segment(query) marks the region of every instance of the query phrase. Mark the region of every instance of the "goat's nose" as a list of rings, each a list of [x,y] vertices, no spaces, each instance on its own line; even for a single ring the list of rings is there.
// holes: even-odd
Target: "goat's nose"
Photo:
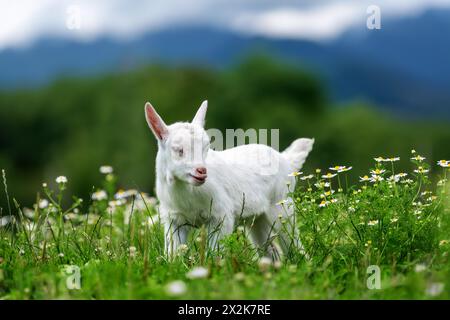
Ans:
[[[206,175],[207,173],[207,169],[204,167],[198,167],[197,169],[196,167],[196,172],[201,175]]]

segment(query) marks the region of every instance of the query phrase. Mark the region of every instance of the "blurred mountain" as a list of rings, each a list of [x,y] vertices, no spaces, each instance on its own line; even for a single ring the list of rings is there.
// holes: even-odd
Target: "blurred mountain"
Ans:
[[[32,87],[43,85],[58,77],[87,76],[113,71],[119,72],[137,68],[141,65],[155,62],[173,65],[188,64],[211,67],[224,68],[250,54],[272,55],[294,64],[298,64],[317,73],[324,81],[333,100],[337,103],[356,99],[368,101],[402,116],[450,117],[450,10],[430,10],[418,17],[408,17],[392,20],[382,20],[382,30],[367,30],[364,26],[357,30],[351,30],[341,37],[331,42],[321,43],[293,40],[278,40],[238,34],[203,26],[178,26],[146,34],[138,38],[126,41],[105,38],[86,43],[57,39],[43,39],[27,49],[8,49],[0,52],[0,88],[4,90],[27,86]]]

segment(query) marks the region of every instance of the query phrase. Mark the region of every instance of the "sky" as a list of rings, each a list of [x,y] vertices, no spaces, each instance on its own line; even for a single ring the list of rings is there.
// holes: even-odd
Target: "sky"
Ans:
[[[44,37],[59,37],[75,39],[82,41],[89,41],[105,36],[126,40],[150,31],[178,25],[192,24],[213,26],[232,30],[240,33],[258,35],[275,38],[305,39],[315,41],[324,41],[336,38],[350,28],[361,27],[365,28],[368,15],[367,8],[371,5],[376,5],[380,8],[382,20],[387,18],[417,15],[430,8],[450,8],[450,0],[295,0],[132,0],[0,0],[0,49],[26,47]]]

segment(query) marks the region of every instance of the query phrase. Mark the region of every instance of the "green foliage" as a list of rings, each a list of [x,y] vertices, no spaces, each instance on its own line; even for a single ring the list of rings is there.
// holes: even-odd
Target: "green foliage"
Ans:
[[[450,224],[450,193],[448,177],[450,162],[443,162],[438,184],[431,183],[428,173],[429,166],[414,153],[413,170],[406,175],[397,171],[397,159],[385,160],[379,159],[366,178],[356,184],[348,184],[349,166],[330,167],[331,175],[322,170],[309,174],[297,173],[297,188],[290,193],[290,197],[280,202],[280,212],[288,206],[295,206],[296,222],[294,228],[298,228],[308,258],[301,254],[298,246],[292,246],[290,252],[279,261],[262,258],[246,236],[247,223],[238,226],[233,234],[222,240],[220,249],[208,249],[208,235],[205,227],[193,231],[187,245],[179,248],[175,257],[169,259],[164,252],[164,235],[156,207],[157,200],[135,190],[116,190],[116,176],[109,170],[102,170],[105,175],[100,188],[90,195],[93,200],[87,203],[76,197],[66,207],[63,201],[71,182],[59,177],[57,188],[43,187],[43,195],[31,210],[16,205],[14,218],[3,220],[0,229],[0,299],[163,299],[167,298],[206,299],[420,299],[428,298],[448,299],[450,284],[449,238]],[[369,290],[366,285],[367,267],[376,264],[381,270],[381,289]],[[79,290],[67,288],[68,266],[80,267],[81,282]]]

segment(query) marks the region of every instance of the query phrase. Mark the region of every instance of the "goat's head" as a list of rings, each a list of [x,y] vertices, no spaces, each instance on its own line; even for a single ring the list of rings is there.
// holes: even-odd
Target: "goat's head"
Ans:
[[[210,145],[209,137],[204,129],[205,117],[207,109],[207,101],[204,101],[200,107],[191,123],[180,122],[167,126],[149,102],[145,104],[145,113],[147,122],[158,142],[158,151],[160,159],[164,162],[164,167],[170,177],[180,181],[198,186],[202,185],[206,181],[207,175],[207,170],[205,161]]]

